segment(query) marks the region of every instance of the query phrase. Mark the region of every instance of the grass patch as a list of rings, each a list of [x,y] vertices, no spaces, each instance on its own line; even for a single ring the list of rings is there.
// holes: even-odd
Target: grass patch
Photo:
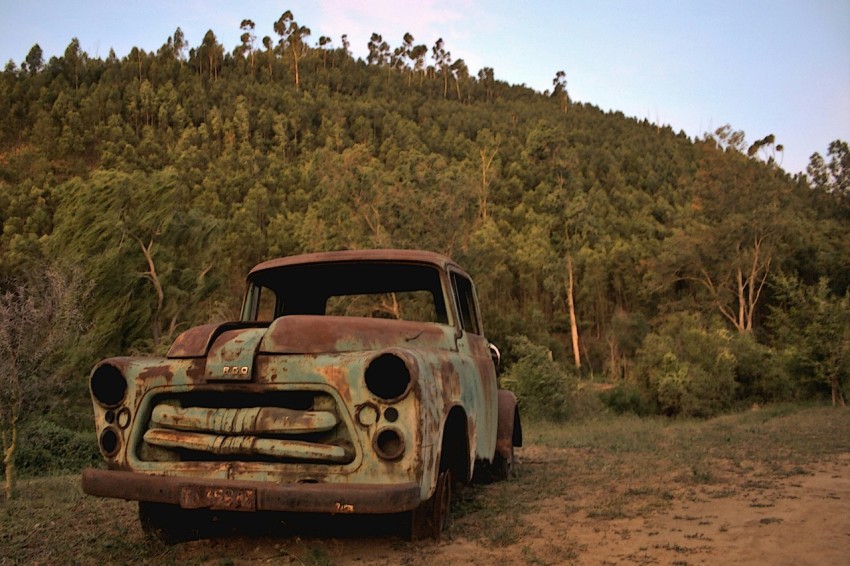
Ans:
[[[127,502],[92,498],[82,492],[78,475],[23,480],[19,482],[19,497],[10,501],[3,501],[0,510],[0,563],[62,564],[73,563],[113,563],[117,561],[130,561],[168,563],[170,549],[144,538],[136,519],[136,504]]]
[[[596,505],[587,509],[587,516],[591,518],[611,520],[616,519],[627,518],[632,515],[626,509],[626,502],[624,498],[620,496],[615,496],[604,499]]]
[[[535,514],[554,509],[563,516],[609,521],[642,516],[698,492],[704,497],[726,497],[772,485],[772,480],[807,473],[814,463],[850,451],[850,411],[825,407],[797,407],[785,405],[700,421],[623,416],[558,424],[524,423],[526,447],[518,452],[522,461],[516,479],[468,488],[453,510],[452,536],[477,540],[488,547],[514,547],[524,545],[523,557],[530,563],[541,563],[541,548],[527,545],[535,537]],[[239,543],[217,540],[167,547],[145,538],[138,523],[136,503],[88,497],[82,493],[78,475],[21,479],[18,499],[0,503],[0,564],[31,563],[43,564],[96,563],[156,564],[241,563],[250,556],[265,560],[273,550],[277,559],[304,564],[331,564],[336,557],[334,547],[325,544],[343,533],[308,541],[281,535]],[[399,540],[399,546],[421,554],[424,547]],[[563,561],[570,561],[580,549],[573,546],[564,549]],[[770,500],[754,493],[756,505],[765,505]],[[720,533],[729,529],[729,524],[719,524]],[[672,549],[685,555],[689,549]],[[763,524],[776,522],[770,516]]]
[[[526,437],[530,442],[555,448],[576,449],[595,460],[615,460],[620,467],[632,464],[631,468],[656,475],[661,468],[691,471],[687,474],[697,483],[710,483],[716,480],[718,460],[740,466],[764,468],[771,474],[797,475],[803,473],[805,466],[815,460],[842,452],[850,452],[850,411],[828,407],[777,405],[703,421],[636,417],[632,416],[612,417],[560,425],[549,423],[530,423],[526,425]],[[582,458],[581,466],[594,466],[586,458]]]

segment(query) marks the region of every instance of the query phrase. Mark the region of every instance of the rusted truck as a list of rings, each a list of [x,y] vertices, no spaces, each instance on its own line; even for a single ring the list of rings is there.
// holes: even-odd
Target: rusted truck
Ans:
[[[431,252],[404,250],[370,250],[317,253],[271,260],[256,266],[249,273],[240,320],[191,328],[177,338],[165,357],[119,357],[102,360],[92,370],[89,381],[99,445],[107,468],[83,470],[82,489],[90,495],[138,501],[143,529],[166,540],[177,541],[197,536],[203,523],[217,513],[258,512],[401,514],[411,538],[439,537],[448,520],[453,489],[478,477],[508,477],[514,464],[514,447],[523,444],[517,397],[497,387],[498,350],[485,339],[474,285],[467,273],[449,258]]]

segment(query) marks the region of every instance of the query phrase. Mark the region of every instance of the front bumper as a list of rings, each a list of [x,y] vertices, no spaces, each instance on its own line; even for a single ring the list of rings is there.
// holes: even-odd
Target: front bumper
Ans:
[[[420,486],[413,482],[398,484],[277,483],[239,480],[206,479],[151,475],[133,472],[92,469],[85,469],[81,477],[84,493],[95,496],[173,504],[186,508],[210,508],[216,510],[255,511],[283,511],[287,512],[380,514],[410,511],[420,504]]]

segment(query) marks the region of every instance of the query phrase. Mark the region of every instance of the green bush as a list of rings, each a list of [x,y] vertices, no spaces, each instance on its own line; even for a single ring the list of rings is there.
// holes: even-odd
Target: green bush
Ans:
[[[623,381],[610,390],[601,392],[599,397],[606,407],[618,414],[632,414],[640,416],[655,414],[658,411],[656,405],[650,397],[649,391],[645,388],[633,383]]]
[[[562,421],[571,415],[572,399],[577,387],[577,379],[575,375],[551,359],[548,348],[534,343],[525,336],[509,337],[510,346],[517,358],[503,377],[503,385],[517,394],[523,416],[535,420],[543,420]]]
[[[822,278],[815,284],[807,284],[795,277],[779,274],[772,282],[778,298],[777,305],[771,307],[769,326],[773,332],[774,344],[788,362],[789,371],[795,376],[799,391],[809,397],[818,397],[825,394],[831,396],[833,404],[845,404],[847,387],[850,383],[850,290],[845,290],[843,295],[835,293],[828,279]]]
[[[49,420],[31,420],[21,429],[15,462],[21,476],[36,476],[59,472],[78,472],[88,466],[97,465],[102,460],[97,447],[97,441],[93,431],[82,431],[67,429]]]
[[[735,378],[738,385],[737,396],[739,400],[749,403],[768,403],[790,401],[799,398],[801,391],[791,372],[792,364],[787,355],[759,343],[750,335],[737,334],[732,340],[730,346],[736,361]]]
[[[731,337],[727,331],[707,329],[694,314],[677,313],[664,321],[657,330],[647,336],[638,354],[637,364],[638,374],[643,376],[660,412],[669,416],[684,416],[709,417],[732,408],[735,398],[736,385],[735,376],[736,360],[731,348]]]

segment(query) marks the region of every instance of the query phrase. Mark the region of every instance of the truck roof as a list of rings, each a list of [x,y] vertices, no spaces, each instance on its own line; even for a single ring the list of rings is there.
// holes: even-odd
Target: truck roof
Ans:
[[[281,267],[310,264],[348,262],[391,262],[420,263],[431,264],[443,269],[451,266],[464,273],[461,267],[448,257],[434,252],[420,250],[398,249],[366,249],[364,250],[351,250],[311,253],[285,257],[265,261],[253,267],[249,273],[249,277],[257,272]]]

